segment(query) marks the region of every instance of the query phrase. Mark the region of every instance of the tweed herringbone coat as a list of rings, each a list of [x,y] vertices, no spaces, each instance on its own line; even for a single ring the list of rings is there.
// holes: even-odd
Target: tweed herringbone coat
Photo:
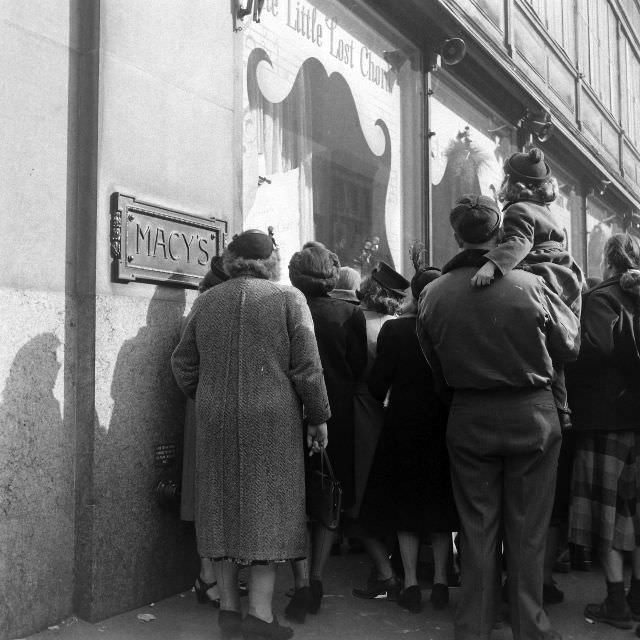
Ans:
[[[196,446],[196,496],[195,517],[199,553],[203,557],[232,559],[245,562],[276,561],[305,556],[305,509],[303,409],[310,424],[324,423],[331,416],[310,312],[304,296],[296,289],[255,277],[242,276],[218,285],[197,298],[188,319],[183,336],[172,357],[173,374],[183,391],[196,399],[197,423]]]

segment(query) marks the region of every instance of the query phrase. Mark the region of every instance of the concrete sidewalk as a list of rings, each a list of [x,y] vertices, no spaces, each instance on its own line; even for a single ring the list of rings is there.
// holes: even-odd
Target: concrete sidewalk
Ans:
[[[355,586],[364,586],[370,566],[365,555],[331,557],[324,583],[326,593],[320,613],[316,616],[308,616],[305,625],[294,625],[296,640],[389,640],[395,638],[430,640],[453,640],[452,618],[458,590],[451,588],[452,607],[443,611],[435,611],[428,601],[430,590],[429,585],[423,585],[424,611],[419,614],[411,614],[399,608],[396,603],[384,601],[368,601],[352,598],[351,589]],[[29,640],[218,640],[217,610],[211,606],[197,604],[194,592],[187,592],[145,607],[113,617],[97,624],[90,624],[73,618],[33,636]],[[604,596],[604,582],[599,570],[591,573],[577,572],[555,577],[565,596],[565,602],[548,608],[554,628],[562,633],[564,640],[610,640],[635,637],[633,631],[624,631],[602,624],[591,625],[585,622],[582,613],[586,602],[600,602]],[[289,567],[279,567],[274,610],[282,622],[284,608],[288,600],[284,592],[292,585]],[[509,627],[494,631],[492,640],[511,640],[512,636]],[[152,614],[156,619],[144,623],[138,618],[139,614]]]

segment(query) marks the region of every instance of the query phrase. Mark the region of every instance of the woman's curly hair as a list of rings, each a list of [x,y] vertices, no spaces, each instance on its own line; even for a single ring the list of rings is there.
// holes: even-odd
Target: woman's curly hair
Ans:
[[[289,276],[292,284],[308,297],[314,297],[326,295],[335,288],[340,269],[340,263],[337,255],[327,249],[319,243],[307,243],[301,251],[295,253],[292,257],[289,264]]]
[[[620,286],[626,293],[634,298],[637,304],[640,304],[640,241],[637,237],[627,233],[613,234],[606,242],[603,252],[605,261],[620,275]]]
[[[558,197],[559,189],[557,181],[554,177],[550,177],[540,183],[524,183],[520,181],[512,181],[512,177],[508,173],[505,177],[498,193],[498,198],[501,202],[512,203],[520,201],[530,201],[546,203],[554,201]]]
[[[224,271],[232,278],[248,275],[264,279],[276,281],[280,279],[280,259],[279,250],[275,247],[270,257],[263,259],[250,259],[239,256],[227,248],[223,253],[222,260]]]
[[[404,299],[404,295],[396,293],[384,288],[372,278],[369,276],[362,281],[358,294],[362,304],[369,310],[388,315],[396,315],[399,310]]]

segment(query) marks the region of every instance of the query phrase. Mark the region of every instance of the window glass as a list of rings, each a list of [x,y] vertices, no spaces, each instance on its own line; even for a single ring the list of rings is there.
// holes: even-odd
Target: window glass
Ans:
[[[467,193],[490,195],[496,199],[502,182],[504,161],[515,151],[515,129],[497,114],[460,85],[441,75],[436,74],[433,85],[434,92],[430,101],[432,138],[431,143],[432,223],[433,263],[441,267],[458,251],[449,222],[449,213],[456,199]]]
[[[318,240],[337,253],[343,265],[355,267],[365,275],[382,259],[402,272],[408,269],[410,243],[423,236],[422,163],[422,106],[420,89],[423,81],[417,52],[363,6],[358,16],[333,0],[296,1],[266,0],[260,23],[249,23],[244,34],[243,228],[272,228],[281,251],[284,281],[290,256],[308,240]]]
[[[587,262],[586,275],[591,278],[602,278],[601,265],[601,260],[605,242],[612,234],[622,232],[620,221],[615,211],[604,202],[595,196],[588,196],[587,201],[586,230],[587,234]]]
[[[547,159],[558,184],[558,195],[555,201],[549,203],[550,210],[560,226],[564,229],[567,249],[571,253],[578,264],[584,269],[584,229],[582,203],[582,198],[580,194],[580,182],[578,178],[567,173],[562,168],[562,162],[547,154]]]

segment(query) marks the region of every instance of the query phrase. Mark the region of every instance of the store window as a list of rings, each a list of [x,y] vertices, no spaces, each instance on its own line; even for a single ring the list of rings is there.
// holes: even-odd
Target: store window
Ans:
[[[456,199],[465,193],[486,194],[497,200],[503,177],[503,163],[516,149],[516,130],[491,108],[480,101],[460,84],[443,75],[436,75],[433,84],[434,93],[430,101],[432,138],[431,143],[432,223],[433,263],[441,267],[458,251],[449,222],[449,213]]]
[[[337,253],[343,265],[353,266],[366,276],[381,259],[406,273],[409,265],[409,246],[424,235],[423,213],[422,116],[421,88],[423,80],[418,52],[372,12],[357,4],[358,16],[334,0],[265,1],[260,24],[252,23],[244,33],[243,228],[273,228],[283,263],[283,280],[290,256],[308,240],[318,240]]]
[[[558,195],[555,201],[549,204],[552,213],[558,224],[564,229],[566,241],[566,247],[578,264],[584,269],[585,264],[584,245],[584,239],[585,227],[583,217],[583,201],[580,191],[580,182],[577,176],[566,173],[562,168],[563,163],[551,155],[547,155],[548,162],[558,183]]]
[[[586,230],[587,234],[587,255],[586,276],[592,278],[602,278],[601,265],[601,259],[605,243],[612,234],[622,232],[619,218],[615,211],[603,201],[595,196],[588,196],[587,201]]]

